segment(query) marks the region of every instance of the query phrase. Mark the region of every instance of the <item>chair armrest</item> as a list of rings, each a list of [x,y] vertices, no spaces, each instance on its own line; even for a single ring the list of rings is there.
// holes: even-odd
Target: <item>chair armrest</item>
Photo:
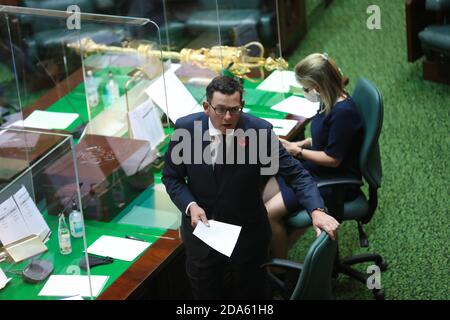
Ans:
[[[340,185],[346,185],[348,184],[362,186],[364,183],[360,180],[354,179],[340,178],[336,178],[338,179],[332,179],[322,180],[316,185],[320,188],[321,187],[335,186]]]
[[[303,264],[296,262],[284,259],[272,259],[272,260],[261,265],[261,268],[270,267],[280,267],[292,269],[302,271],[303,267]]]

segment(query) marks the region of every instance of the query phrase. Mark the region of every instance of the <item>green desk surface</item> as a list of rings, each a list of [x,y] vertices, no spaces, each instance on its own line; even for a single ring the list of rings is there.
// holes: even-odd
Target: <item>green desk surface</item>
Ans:
[[[294,94],[292,93],[276,93],[257,90],[256,88],[262,81],[254,81],[244,80],[244,93],[245,107],[250,109],[249,113],[258,117],[264,117],[280,119],[284,119],[287,113],[279,112],[269,108]],[[71,131],[88,120],[87,103],[86,103],[84,82],[76,86],[73,90],[48,108],[47,111],[72,113],[77,112],[81,117],[73,122],[66,130]],[[111,70],[115,79],[119,85],[121,96],[125,93],[124,87],[129,77],[126,75],[133,69],[129,68],[111,68],[96,72],[95,76],[99,81],[99,103],[96,107],[91,109],[91,117],[93,118],[104,110],[105,106],[103,102],[102,95],[106,84],[108,71]],[[190,84],[186,84],[187,89],[200,104],[205,100],[205,87]]]
[[[66,275],[74,274],[87,275],[86,271],[81,270],[78,266],[81,258],[84,257],[83,238],[71,238],[72,244],[72,253],[68,255],[61,255],[59,251],[57,235],[58,217],[43,214],[52,232],[50,239],[47,243],[48,251],[40,256],[40,258],[52,261],[54,265],[54,270],[52,274],[57,275],[61,274]],[[86,242],[88,247],[101,236],[106,235],[121,237],[128,235],[132,235],[149,242],[154,243],[160,236],[166,232],[166,229],[142,227],[133,225],[117,224],[122,215],[120,215],[110,222],[86,221]],[[30,284],[23,281],[21,275],[12,274],[8,271],[21,271],[29,261],[24,261],[17,264],[0,263],[0,267],[6,272],[7,277],[13,278],[4,289],[0,291],[0,300],[9,300],[60,299],[57,297],[40,297],[38,294],[44,285],[45,281],[38,284]],[[133,262],[129,262],[115,259],[115,261],[111,264],[99,266],[91,269],[91,275],[105,275],[109,276],[108,280],[101,293],[105,291],[117,278],[131,266]],[[140,204],[151,196],[152,188],[150,187],[131,203],[122,211],[126,212],[135,205]],[[152,250],[151,244],[146,250]]]
[[[120,224],[116,223],[136,202],[143,201],[148,197],[145,190],[142,195],[121,212],[111,223],[92,221],[86,221],[86,235],[87,247],[102,235],[109,235],[121,237],[128,235],[134,235],[152,243],[167,230],[156,228],[144,228],[137,226]],[[78,268],[79,261],[83,256],[83,240],[72,238],[72,253],[65,256],[59,253],[57,238],[57,217],[48,216],[46,219],[52,231],[52,235],[47,243],[49,250],[39,258],[52,260],[55,266],[53,274],[86,274],[86,272]],[[250,109],[250,113],[256,116],[283,119],[287,114],[271,110],[270,107],[292,95],[291,93],[284,94],[260,91],[255,88],[261,82],[252,82],[244,80],[245,93],[244,95],[245,107]],[[0,300],[13,299],[59,299],[55,297],[39,297],[38,294],[46,282],[35,284],[29,284],[24,282],[19,275],[7,273],[7,276],[12,278],[11,282],[0,293]],[[88,121],[87,105],[84,93],[84,83],[80,83],[71,92],[48,108],[49,111],[73,113],[77,111],[84,122]],[[126,270],[134,263],[116,259],[112,264],[95,267],[91,271],[93,275],[108,275],[109,279],[102,291],[103,292]],[[124,94],[124,86],[128,78],[126,74],[132,69],[126,68],[111,68],[119,85],[121,94]],[[200,104],[205,98],[205,88],[187,84],[187,88]],[[15,265],[0,263],[0,267],[5,271],[21,270],[29,262],[25,261]],[[100,104],[91,111],[93,118],[105,108],[100,93]],[[106,83],[107,71],[95,75],[102,79],[99,89],[101,93]],[[81,120],[77,119],[68,129],[69,132],[81,124]],[[161,175],[158,171],[155,175],[155,184],[161,183]],[[172,132],[166,129],[166,133]],[[152,250],[151,246],[146,250]]]

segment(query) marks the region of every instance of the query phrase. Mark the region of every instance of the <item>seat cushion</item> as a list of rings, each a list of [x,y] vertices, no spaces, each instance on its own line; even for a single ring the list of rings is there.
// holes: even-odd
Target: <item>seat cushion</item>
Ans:
[[[287,223],[290,227],[297,228],[304,228],[312,225],[312,221],[309,215],[306,210],[302,210],[298,212],[293,214],[292,214],[287,217]]]
[[[346,202],[344,206],[344,216],[343,220],[362,220],[368,213],[369,206],[365,195],[362,194],[354,200]],[[298,212],[290,215],[289,215],[286,220],[287,225],[293,228],[302,228],[307,227],[312,225],[312,221],[306,210],[302,210]]]
[[[450,25],[432,25],[427,27],[419,33],[419,38],[422,43],[422,47],[425,49],[429,49],[433,50],[450,55]]]

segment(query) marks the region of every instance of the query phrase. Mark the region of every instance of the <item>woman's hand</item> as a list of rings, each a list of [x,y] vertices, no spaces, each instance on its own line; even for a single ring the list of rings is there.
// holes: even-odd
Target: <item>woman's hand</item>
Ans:
[[[300,147],[296,144],[299,142],[290,142],[284,139],[280,138],[279,139],[283,146],[288,152],[290,155],[295,156],[300,152]]]
[[[310,149],[312,145],[312,138],[309,138],[305,139],[301,141],[296,142],[298,147],[305,148],[306,148]]]

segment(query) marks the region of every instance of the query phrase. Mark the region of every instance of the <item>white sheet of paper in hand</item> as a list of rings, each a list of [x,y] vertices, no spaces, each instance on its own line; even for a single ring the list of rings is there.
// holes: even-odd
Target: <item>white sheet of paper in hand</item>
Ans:
[[[296,81],[295,77],[295,73],[292,71],[284,71],[276,70],[270,74],[259,86],[258,84],[257,90],[273,92],[288,93],[291,86],[298,88],[302,88],[302,86]]]
[[[205,226],[202,222],[199,222],[194,230],[193,234],[196,236],[212,248],[225,255],[230,257],[233,251],[236,244],[242,227],[240,226],[234,225],[213,220],[208,220],[210,227]]]
[[[25,127],[45,129],[66,129],[75,120],[80,116],[76,113],[72,113],[52,112],[48,111],[34,110],[24,121],[24,125]]]
[[[89,283],[89,279],[87,275],[51,275],[44,286],[41,290],[38,295],[41,296],[50,296],[69,297],[73,297],[78,295],[84,297],[90,297],[91,295]],[[92,294],[94,297],[98,296],[102,289],[106,283],[109,277],[107,276],[103,276],[91,275]]]
[[[132,261],[139,255],[147,248],[152,244],[150,242],[133,240],[124,238],[103,235],[87,248],[88,253],[89,253],[101,256],[108,256],[116,259],[128,261]]]
[[[4,288],[9,281],[11,280],[11,278],[7,278],[5,274],[1,268],[0,269],[0,290]]]
[[[317,112],[320,106],[320,103],[313,103],[305,98],[296,96],[291,96],[286,99],[271,107],[271,109],[278,111],[300,116],[302,116],[306,118],[310,118],[314,116]]]

